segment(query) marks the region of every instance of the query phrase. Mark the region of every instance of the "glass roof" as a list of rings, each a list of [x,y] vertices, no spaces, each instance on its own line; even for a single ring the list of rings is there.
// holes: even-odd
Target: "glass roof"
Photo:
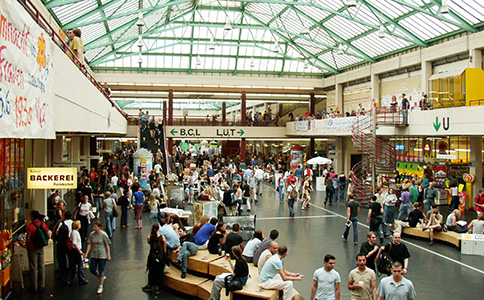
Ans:
[[[406,47],[417,46],[427,47],[430,40],[457,31],[475,32],[484,19],[484,2],[480,0],[356,0],[356,5],[351,5],[351,0],[303,0],[299,1],[269,0],[230,1],[204,0],[43,0],[44,4],[56,18],[64,30],[77,27],[81,29],[86,51],[85,58],[93,69],[111,69],[172,71],[190,74],[211,72],[232,74],[245,73],[262,73],[282,76],[289,74],[322,76],[340,72],[347,67],[360,63],[371,62],[380,57]],[[448,12],[441,8],[444,4],[448,8]]]
[[[42,0],[64,30],[80,27],[85,47],[85,58],[93,70],[114,69],[119,70],[173,72],[184,74],[222,73],[229,75],[246,74],[264,74],[274,76],[298,75],[325,76],[342,72],[347,68],[361,63],[374,62],[380,58],[405,48],[417,46],[427,47],[432,40],[456,32],[476,32],[484,23],[484,0],[303,0],[297,1],[275,0],[232,0],[228,1],[210,0]]]

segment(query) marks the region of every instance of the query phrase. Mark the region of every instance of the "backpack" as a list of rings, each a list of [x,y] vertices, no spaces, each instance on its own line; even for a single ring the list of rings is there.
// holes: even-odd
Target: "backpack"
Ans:
[[[297,186],[293,186],[289,194],[290,199],[294,199],[297,198],[298,193],[296,187]]]
[[[64,242],[68,239],[69,231],[68,226],[63,222],[60,223],[63,225],[60,225],[54,238],[54,240],[60,242],[60,243]]]
[[[36,231],[34,233],[33,240],[33,244],[35,248],[42,248],[48,245],[48,236],[43,226],[44,224],[42,221],[40,227],[35,224],[35,222],[31,223],[36,227]]]
[[[377,267],[378,272],[384,274],[390,275],[391,273],[391,269],[393,261],[389,254],[391,250],[391,245],[393,244],[390,244],[390,248],[388,252],[384,252],[382,251],[380,255],[380,259],[378,260]]]

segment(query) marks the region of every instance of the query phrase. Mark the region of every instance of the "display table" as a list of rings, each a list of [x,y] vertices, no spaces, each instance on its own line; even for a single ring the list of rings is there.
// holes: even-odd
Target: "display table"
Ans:
[[[189,224],[189,219],[192,214],[192,212],[190,211],[186,211],[181,209],[167,208],[169,207],[160,209],[161,214],[162,213],[169,214],[175,214],[179,217],[183,224]]]
[[[326,189],[326,187],[324,183],[324,177],[316,177],[316,191],[325,191]]]
[[[476,234],[462,234],[461,247],[461,254],[478,255],[484,255],[484,235]]]
[[[213,217],[217,218],[218,214],[218,202],[216,201],[195,201],[194,206],[194,223],[198,223],[199,219],[204,215],[208,216],[210,220]]]

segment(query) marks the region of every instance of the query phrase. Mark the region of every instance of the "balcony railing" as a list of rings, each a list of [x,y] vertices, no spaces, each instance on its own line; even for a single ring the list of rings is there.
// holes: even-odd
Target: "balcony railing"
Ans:
[[[34,20],[41,28],[45,30],[47,34],[51,37],[53,42],[65,53],[70,57],[73,62],[79,69],[81,73],[85,75],[88,80],[102,93],[111,104],[114,107],[126,118],[127,116],[119,107],[110,97],[105,90],[87,69],[84,63],[81,63],[74,53],[70,49],[64,41],[60,36],[54,29],[31,1],[32,0],[17,0],[31,16]]]

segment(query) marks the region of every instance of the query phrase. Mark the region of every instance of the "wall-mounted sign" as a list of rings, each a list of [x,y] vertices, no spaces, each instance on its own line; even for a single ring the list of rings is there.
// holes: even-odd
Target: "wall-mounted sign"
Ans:
[[[28,168],[27,175],[27,189],[72,189],[77,188],[77,168]]]

